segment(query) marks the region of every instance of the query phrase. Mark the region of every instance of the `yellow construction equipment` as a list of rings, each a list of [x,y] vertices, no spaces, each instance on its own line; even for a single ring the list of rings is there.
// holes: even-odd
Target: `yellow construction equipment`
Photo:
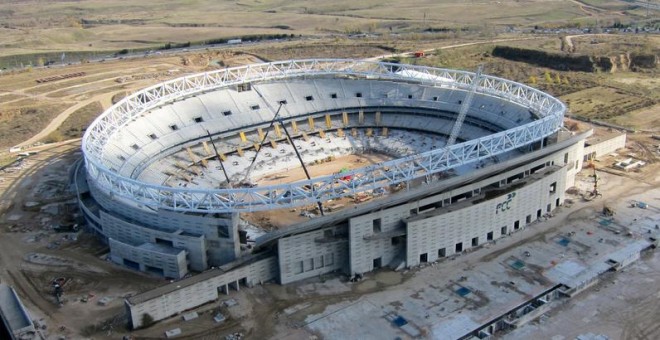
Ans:
[[[191,147],[186,147],[186,150],[190,160],[193,165],[197,163],[197,162],[196,158],[194,154],[190,148]]]
[[[583,199],[587,201],[590,201],[602,195],[598,190],[598,181],[599,179],[596,170],[596,166],[594,162],[590,161],[587,166],[587,168],[591,168],[593,170],[593,174],[589,176],[594,178],[594,186],[592,191],[587,193],[586,195],[583,195]]]
[[[309,130],[311,131],[315,131],[314,121],[313,117],[308,117],[308,122]]]
[[[277,137],[278,138],[282,138],[282,132],[281,132],[279,124],[275,123],[274,126],[274,130]]]
[[[210,149],[206,141],[204,141],[202,142],[203,146],[204,150],[205,150],[206,156],[212,156],[213,154]]]

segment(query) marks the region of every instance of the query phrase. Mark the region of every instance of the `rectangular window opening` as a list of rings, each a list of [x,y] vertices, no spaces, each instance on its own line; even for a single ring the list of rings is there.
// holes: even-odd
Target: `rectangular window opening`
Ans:
[[[294,267],[293,272],[295,274],[301,274],[303,271],[303,261],[299,261]]]
[[[239,92],[250,91],[251,89],[251,84],[249,83],[245,83],[243,84],[239,84],[237,87],[237,91]]]
[[[501,226],[501,235],[506,235],[507,233],[507,226],[503,226],[502,228]]]
[[[312,101],[314,99],[313,96],[310,95],[305,97],[306,101]]]
[[[285,105],[288,103],[286,99],[285,99],[278,101],[278,104]]]
[[[337,98],[337,93],[333,93],[329,96],[333,99],[337,99],[338,97]]]
[[[334,253],[332,253],[324,256],[324,261],[326,266],[329,266],[334,264]]]
[[[193,119],[195,123],[199,123],[203,122],[203,118],[201,117],[197,117],[193,118]]]
[[[381,225],[382,221],[379,217],[378,219],[374,219],[372,222],[372,227],[373,233],[380,233],[381,231]]]
[[[324,238],[332,238],[334,235],[334,231],[331,229],[327,229],[329,230],[324,230]]]
[[[132,146],[131,144],[131,148],[133,148],[135,150],[139,150],[139,146],[137,144],[133,144]]]
[[[356,95],[356,97],[361,98],[362,97],[362,93],[361,92],[357,92]]]
[[[153,133],[152,133],[148,135],[149,138],[153,140],[157,139],[157,135]]]
[[[177,125],[175,124],[173,124],[169,126],[172,131],[175,131],[179,129]]]
[[[492,241],[494,238],[494,232],[490,231],[492,232],[488,232],[487,235],[487,239],[488,241]]]
[[[229,116],[233,113],[229,110],[225,111],[224,111],[221,113],[225,116]]]
[[[438,250],[438,257],[441,258],[446,257],[446,248],[442,248]]]
[[[479,238],[477,237],[473,237],[471,243],[473,248],[474,247],[475,247],[479,245]]]
[[[517,219],[514,223],[514,230],[516,230],[520,229],[520,221],[518,220]]]
[[[163,245],[170,247],[174,247],[174,245],[172,241],[171,240],[167,240],[159,238],[155,238],[155,240],[156,244]]]
[[[422,253],[424,254],[420,254],[420,263],[427,263],[428,261],[428,254],[426,253]]]
[[[259,110],[260,108],[261,107],[257,104],[256,104],[249,107],[253,110]]]
[[[458,253],[463,251],[463,246],[462,242],[455,244],[455,251]]]

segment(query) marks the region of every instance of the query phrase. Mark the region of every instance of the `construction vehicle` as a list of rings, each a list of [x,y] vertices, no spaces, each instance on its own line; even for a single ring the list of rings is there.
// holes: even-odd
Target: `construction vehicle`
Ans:
[[[593,174],[589,176],[594,178],[594,186],[592,191],[587,193],[582,196],[585,201],[590,201],[602,195],[598,190],[598,181],[599,179],[596,171],[596,167],[592,160],[588,163],[587,168],[591,168],[593,170]]]

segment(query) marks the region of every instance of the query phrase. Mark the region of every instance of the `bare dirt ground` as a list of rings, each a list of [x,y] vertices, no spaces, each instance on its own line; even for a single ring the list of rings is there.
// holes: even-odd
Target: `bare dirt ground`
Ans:
[[[0,174],[0,250],[0,281],[16,288],[35,320],[46,327],[42,331],[43,338],[54,339],[63,336],[78,338],[96,333],[104,327],[103,333],[112,332],[113,328],[124,329],[126,323],[123,316],[123,297],[159,285],[161,280],[120,268],[107,262],[99,256],[105,254],[108,249],[93,236],[85,233],[56,233],[51,227],[62,221],[68,221],[77,210],[68,189],[70,167],[79,156],[80,143],[70,142],[41,150],[38,154],[30,156],[17,165],[3,170]],[[52,281],[58,278],[65,278],[63,304],[59,307],[53,294]],[[107,305],[99,305],[98,301],[106,296],[110,301]],[[84,296],[88,302],[80,302]]]
[[[294,224],[309,220],[309,217],[301,216],[301,211],[307,211],[315,215],[319,215],[318,206],[309,206],[296,209],[246,213],[241,215],[243,219],[266,230],[280,229],[285,228]],[[351,155],[336,158],[331,161],[308,166],[308,170],[312,178],[321,176],[334,174],[345,168],[352,169],[368,166],[392,159],[391,157],[382,154],[372,153],[371,154]],[[306,176],[302,167],[297,167],[281,173],[266,175],[256,181],[259,186],[294,182],[306,179]],[[349,198],[342,198],[328,202],[324,202],[324,209],[328,212],[334,207],[349,208],[357,203]]]
[[[369,153],[371,154],[349,155],[336,158],[330,161],[321,162],[307,167],[311,178],[334,174],[345,168],[350,170],[384,162],[393,159],[385,154]],[[302,167],[297,167],[292,169],[288,169],[283,173],[270,174],[257,179],[256,183],[261,186],[288,183],[290,183],[306,179],[306,176]]]

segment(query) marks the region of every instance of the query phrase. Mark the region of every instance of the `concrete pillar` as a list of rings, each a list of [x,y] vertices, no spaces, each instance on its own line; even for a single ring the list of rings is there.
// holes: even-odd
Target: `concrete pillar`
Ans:
[[[236,280],[236,291],[239,291],[240,289],[239,280]]]
[[[229,295],[229,284],[225,284],[225,289],[224,291],[225,295]]]

